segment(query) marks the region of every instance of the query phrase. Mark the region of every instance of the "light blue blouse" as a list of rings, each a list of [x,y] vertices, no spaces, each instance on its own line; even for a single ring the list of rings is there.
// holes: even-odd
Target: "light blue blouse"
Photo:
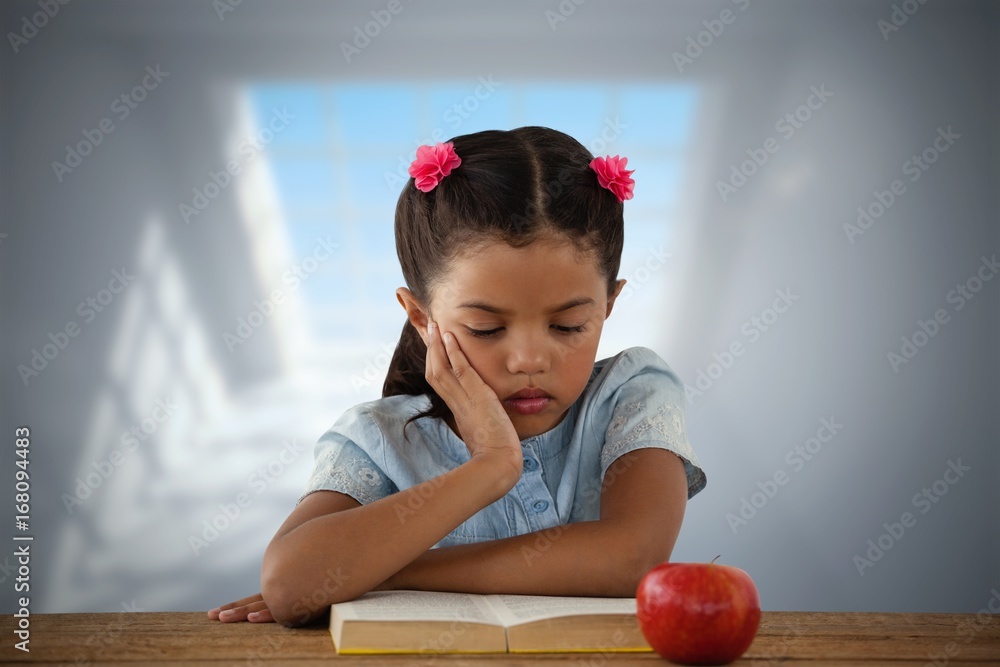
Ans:
[[[599,519],[601,485],[608,467],[620,456],[636,449],[654,447],[672,451],[684,461],[689,499],[706,486],[706,475],[685,434],[684,385],[657,352],[645,347],[630,347],[612,357],[596,361],[587,386],[561,422],[547,432],[520,441],[524,452],[522,477],[505,496],[473,515],[433,547],[479,542],[529,533],[567,523]],[[468,447],[441,418],[423,417],[402,428],[407,419],[430,406],[428,395],[397,395],[362,403],[347,410],[319,440],[314,450],[315,466],[301,499],[316,490],[336,490],[366,504],[444,474],[470,459]]]

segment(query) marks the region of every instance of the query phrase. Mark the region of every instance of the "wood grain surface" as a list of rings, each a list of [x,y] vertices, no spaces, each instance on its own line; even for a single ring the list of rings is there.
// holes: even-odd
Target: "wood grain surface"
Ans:
[[[6,614],[0,624],[4,643],[0,650],[0,662],[7,664],[54,664],[84,666],[111,665],[275,665],[279,664],[326,665],[332,661],[353,665],[403,665],[436,663],[453,667],[471,665],[536,665],[558,661],[585,667],[599,667],[611,663],[626,665],[669,664],[654,653],[599,653],[541,654],[337,656],[326,625],[290,629],[275,624],[223,623],[208,619],[204,612],[134,613],[38,614],[31,615],[29,654],[15,648],[14,617]],[[769,666],[813,664],[834,667],[850,665],[958,667],[976,665],[1000,665],[1000,623],[995,615],[955,614],[836,612],[764,612],[756,639],[737,665]]]

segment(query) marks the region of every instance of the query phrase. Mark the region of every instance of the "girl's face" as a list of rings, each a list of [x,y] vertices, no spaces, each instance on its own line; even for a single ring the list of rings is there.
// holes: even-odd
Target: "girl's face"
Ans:
[[[614,294],[608,299],[605,279],[598,271],[594,256],[582,256],[570,242],[549,237],[518,250],[498,241],[475,253],[466,253],[455,260],[443,283],[430,295],[433,306],[430,316],[438,325],[441,333],[452,332],[470,363],[486,384],[496,392],[521,440],[547,431],[558,425],[586,386],[592,372],[603,325],[626,280],[618,280]],[[412,322],[427,344],[428,313],[405,286],[396,291]],[[529,414],[504,399],[525,388],[540,389],[551,397],[542,410]],[[448,423],[457,434],[453,418]]]

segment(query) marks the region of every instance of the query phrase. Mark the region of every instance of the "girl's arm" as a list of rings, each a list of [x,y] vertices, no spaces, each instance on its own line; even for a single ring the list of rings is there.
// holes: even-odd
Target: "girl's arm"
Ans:
[[[443,547],[426,551],[372,590],[406,589],[554,595],[634,597],[639,578],[658,562],[669,561],[684,515],[687,485],[682,461],[668,451],[645,448],[623,455],[612,465],[604,479],[601,494],[601,515],[599,520],[556,526],[550,529],[487,542]],[[225,622],[240,621],[271,622],[271,613],[259,594],[212,610],[208,616]],[[357,508],[357,500],[335,492],[319,492],[306,497],[300,508],[316,495],[325,499],[314,506],[318,511],[322,504],[331,505],[330,513],[349,506],[334,507],[343,501]],[[340,585],[346,577],[328,571],[323,588]]]
[[[682,523],[687,501],[687,481],[682,460],[671,452],[654,448],[644,448],[622,455],[609,469],[602,486],[600,520],[560,525],[541,531],[485,542],[444,547],[428,551],[405,566],[385,583],[386,588],[471,592],[475,593],[634,597],[641,577],[655,565],[669,560]]]
[[[301,625],[323,612],[332,604],[353,599],[373,589],[438,542],[478,511],[504,496],[517,482],[518,472],[503,459],[488,454],[473,457],[464,464],[440,476],[366,505],[338,492],[318,490],[303,499],[283,524],[265,551],[261,576],[261,594],[273,619],[286,626]]]
[[[469,450],[470,460],[445,474],[363,506],[345,508],[344,494],[333,492],[312,492],[293,512],[266,549],[261,576],[261,595],[273,619],[285,625],[303,624],[332,604],[353,599],[373,589],[426,551],[477,512],[503,497],[517,482],[522,472],[522,449],[517,432],[494,390],[486,384],[468,361],[453,334],[439,332],[435,322],[429,322],[425,376],[429,384],[447,402],[459,434]]]

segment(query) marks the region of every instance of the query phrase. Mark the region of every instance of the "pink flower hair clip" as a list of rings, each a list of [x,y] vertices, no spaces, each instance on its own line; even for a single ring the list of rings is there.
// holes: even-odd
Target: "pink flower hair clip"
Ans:
[[[633,198],[634,181],[630,176],[635,170],[626,170],[627,158],[616,156],[596,157],[591,161],[590,166],[597,174],[598,181],[601,186],[610,190],[617,197],[620,202]]]
[[[415,180],[415,187],[425,193],[433,190],[444,177],[450,174],[452,170],[461,164],[461,160],[455,152],[452,142],[442,143],[438,142],[435,146],[423,145],[417,148],[415,160],[411,163],[408,172]]]

